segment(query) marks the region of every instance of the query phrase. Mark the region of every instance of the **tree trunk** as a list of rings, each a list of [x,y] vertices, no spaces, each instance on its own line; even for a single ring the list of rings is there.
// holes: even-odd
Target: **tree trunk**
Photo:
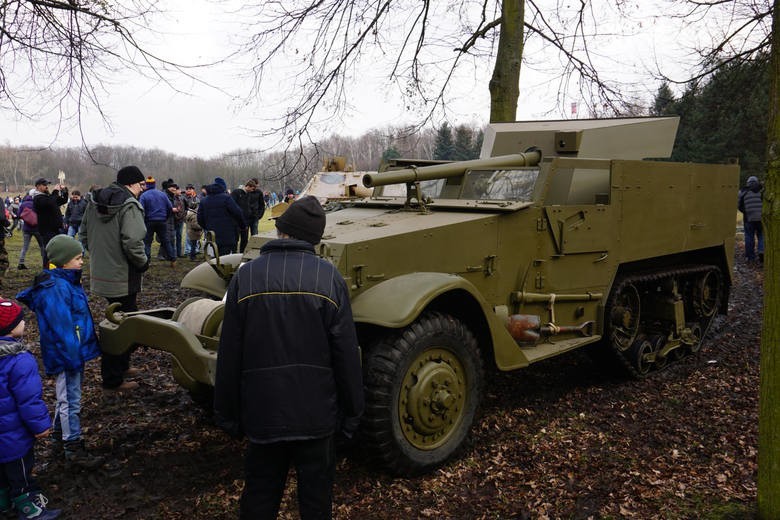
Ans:
[[[771,79],[767,155],[767,173],[764,189],[764,203],[762,215],[765,243],[763,328],[761,338],[759,429],[758,478],[758,517],[765,520],[780,518],[780,405],[780,317],[780,276],[775,267],[780,259],[780,192],[780,0],[774,0],[771,54]]]
[[[502,21],[495,65],[492,77],[489,84],[489,89],[491,96],[490,122],[506,122],[515,120],[519,95],[519,80],[523,47],[524,19],[524,0],[503,0],[502,7]]]

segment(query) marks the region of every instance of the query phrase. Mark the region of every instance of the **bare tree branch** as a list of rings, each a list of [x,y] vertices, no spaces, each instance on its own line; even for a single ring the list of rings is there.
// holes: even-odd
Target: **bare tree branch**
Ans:
[[[82,125],[86,112],[97,112],[107,126],[111,124],[101,105],[110,92],[108,87],[115,72],[128,68],[179,93],[173,79],[184,77],[202,83],[192,72],[209,64],[186,65],[173,62],[153,52],[138,41],[137,34],[147,31],[149,17],[157,15],[156,0],[128,0],[120,3],[97,0],[64,1],[54,0],[2,0],[0,4],[0,110],[9,111],[22,118],[35,120],[56,112],[59,121],[57,133],[52,137],[52,144],[64,124],[78,125],[84,147],[88,149]]]
[[[750,60],[767,53],[771,45],[771,29],[773,14],[773,3],[769,0],[687,0],[683,2],[670,2],[670,8],[681,8],[679,13],[672,12],[671,16],[680,20],[692,31],[700,31],[709,26],[715,26],[720,33],[712,35],[712,41],[705,46],[693,50],[699,56],[698,71],[681,78],[674,78],[660,71],[656,74],[660,80],[674,84],[686,84],[699,81],[708,77],[720,69],[732,63]]]
[[[283,145],[286,150],[300,154],[305,149],[314,125],[337,120],[351,107],[347,87],[361,89],[361,81],[351,76],[356,70],[385,70],[386,85],[400,88],[408,109],[418,114],[412,128],[420,128],[434,118],[446,118],[450,90],[467,62],[477,69],[496,56],[496,45],[503,21],[501,0],[450,0],[443,2],[420,0],[279,0],[246,3],[243,12],[250,12],[252,36],[243,44],[245,56],[251,56],[254,63],[251,76],[253,85],[245,100],[246,106],[255,103],[262,106],[269,101],[282,102],[285,116],[276,120],[269,118],[265,127],[256,131],[259,137],[275,136],[272,146]],[[597,18],[593,15],[590,1],[580,0],[572,6],[570,2],[551,7],[538,5],[535,0],[525,0],[528,11],[525,25],[529,37],[542,39],[561,56],[564,66],[560,73],[559,91],[565,93],[577,88],[593,108],[619,114],[637,109],[616,84],[603,79],[599,66],[592,58],[591,41],[599,38]],[[269,93],[280,81],[279,70],[287,71],[284,87],[285,97],[280,101]],[[570,18],[564,19],[560,11],[567,11]],[[555,20],[548,19],[547,13],[554,14]]]

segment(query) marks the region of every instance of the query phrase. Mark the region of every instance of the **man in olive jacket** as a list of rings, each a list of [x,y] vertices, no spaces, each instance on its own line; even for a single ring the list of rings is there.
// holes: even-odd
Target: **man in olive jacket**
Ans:
[[[92,293],[105,297],[109,303],[119,302],[122,310],[128,312],[137,310],[136,296],[141,289],[142,273],[148,269],[149,259],[145,252],[144,240],[146,233],[143,208],[137,198],[143,190],[142,185],[145,177],[136,166],[127,166],[118,171],[116,183],[87,195],[88,204],[80,227],[80,240],[90,254],[90,284]],[[103,352],[101,366],[103,386],[106,390],[126,391],[138,387],[137,383],[124,381],[125,373],[129,370],[130,350],[124,354],[116,356]]]
[[[325,213],[315,197],[307,197],[294,203],[276,222],[278,239],[264,245],[257,258],[243,265],[233,277],[227,292],[215,381],[215,419],[220,426],[235,436],[247,436],[250,442],[246,457],[246,485],[240,501],[241,518],[276,518],[284,489],[289,465],[296,468],[300,512],[302,519],[331,517],[333,484],[335,472],[334,433],[340,432],[350,438],[357,428],[364,405],[362,377],[356,333],[346,283],[334,265],[316,255],[313,246],[321,240],[325,224]]]

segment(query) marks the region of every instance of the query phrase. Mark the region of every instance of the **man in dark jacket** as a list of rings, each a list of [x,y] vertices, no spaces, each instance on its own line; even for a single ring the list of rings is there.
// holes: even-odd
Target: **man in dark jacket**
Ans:
[[[320,241],[325,227],[325,214],[316,198],[306,197],[292,205],[276,222],[278,239],[264,245],[257,258],[241,267],[231,280],[227,292],[215,383],[215,417],[218,424],[234,436],[246,435],[250,442],[246,457],[246,485],[240,501],[241,518],[276,518],[290,464],[296,468],[301,518],[330,518],[335,465],[334,434],[340,431],[350,438],[357,427],[364,405],[361,369],[356,335],[346,283],[334,265],[316,255],[312,246]]]
[[[185,192],[183,196],[187,209],[196,209],[200,202],[201,197],[198,194],[194,185],[192,184],[186,184]]]
[[[143,189],[144,176],[136,166],[127,166],[118,171],[116,182],[87,196],[88,202],[80,231],[80,240],[91,255],[90,272],[91,293],[105,297],[108,303],[121,303],[121,311],[130,312],[138,310],[136,298],[141,289],[142,273],[148,269],[149,259],[145,252],[144,239],[146,232],[143,209],[137,198]],[[101,361],[103,386],[106,390],[123,392],[137,388],[137,383],[123,380],[130,367],[130,350],[121,356],[104,352]]]
[[[231,191],[231,196],[241,210],[246,226],[240,232],[239,252],[243,253],[247,245],[249,233],[251,228],[253,234],[257,234],[257,222],[262,217],[265,207],[262,203],[262,193],[258,190],[256,181],[249,179],[242,188]]]
[[[750,176],[747,181],[746,187],[740,190],[738,197],[738,208],[743,214],[744,239],[745,247],[745,254],[747,262],[752,264],[756,259],[756,244],[759,264],[763,264],[764,250],[764,241],[762,223],[762,192],[760,182],[756,176]]]
[[[172,206],[166,194],[156,189],[156,180],[152,177],[147,177],[145,183],[145,190],[138,199],[144,210],[145,223],[147,231],[144,241],[146,255],[151,258],[151,247],[155,234],[160,244],[160,256],[171,262],[171,267],[175,267],[177,258],[172,241],[173,237],[168,234],[168,220],[172,215]]]
[[[266,206],[263,192],[259,185],[259,182],[257,178],[253,178],[246,183],[252,185],[252,189],[247,191],[249,199],[249,204],[253,211],[253,219],[248,223],[251,235],[256,235],[258,232],[258,223],[260,219],[262,219]]]
[[[44,249],[42,250],[43,264],[43,269],[48,269],[48,257],[46,256],[45,247],[52,238],[63,231],[63,216],[60,210],[60,206],[68,202],[68,191],[66,187],[59,185],[51,192],[49,192],[49,181],[43,178],[41,178],[35,181],[35,193],[33,197],[33,206],[37,214],[38,224],[38,229]]]
[[[204,230],[214,232],[215,240],[220,255],[228,254],[237,252],[237,244],[240,231],[247,228],[241,210],[235,202],[226,191],[226,182],[221,178],[216,176],[214,184],[206,186],[207,196],[203,198],[198,208],[197,219],[198,223]]]
[[[167,222],[167,231],[171,244],[172,244],[177,258],[181,258],[184,256],[183,251],[183,247],[182,236],[187,209],[183,196],[180,191],[178,184],[173,181],[173,179],[169,179],[163,183],[163,190],[171,203],[172,207],[172,213]]]
[[[65,223],[67,226],[67,232],[68,236],[75,237],[79,230],[87,204],[86,200],[81,198],[81,192],[75,189],[71,194],[71,199],[66,209],[65,216]]]

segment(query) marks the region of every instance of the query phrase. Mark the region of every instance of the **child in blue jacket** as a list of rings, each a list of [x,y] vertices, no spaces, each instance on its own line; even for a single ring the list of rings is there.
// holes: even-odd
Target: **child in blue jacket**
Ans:
[[[34,444],[36,439],[48,436],[50,429],[50,417],[42,396],[42,385],[36,360],[20,341],[25,325],[22,308],[13,302],[0,297],[0,514],[10,512],[13,503],[21,518],[52,519],[59,516],[60,510],[46,509],[47,499],[42,494],[31,473],[34,463]]]
[[[56,376],[56,404],[53,428],[55,436],[62,436],[66,462],[86,468],[94,468],[101,464],[103,460],[86,452],[80,424],[81,390],[85,362],[100,356],[100,349],[86,293],[81,285],[81,278],[83,261],[81,244],[72,237],[57,234],[46,246],[47,256],[52,265],[36,277],[32,286],[17,294],[17,298],[35,312],[37,316],[43,362],[46,374]]]

